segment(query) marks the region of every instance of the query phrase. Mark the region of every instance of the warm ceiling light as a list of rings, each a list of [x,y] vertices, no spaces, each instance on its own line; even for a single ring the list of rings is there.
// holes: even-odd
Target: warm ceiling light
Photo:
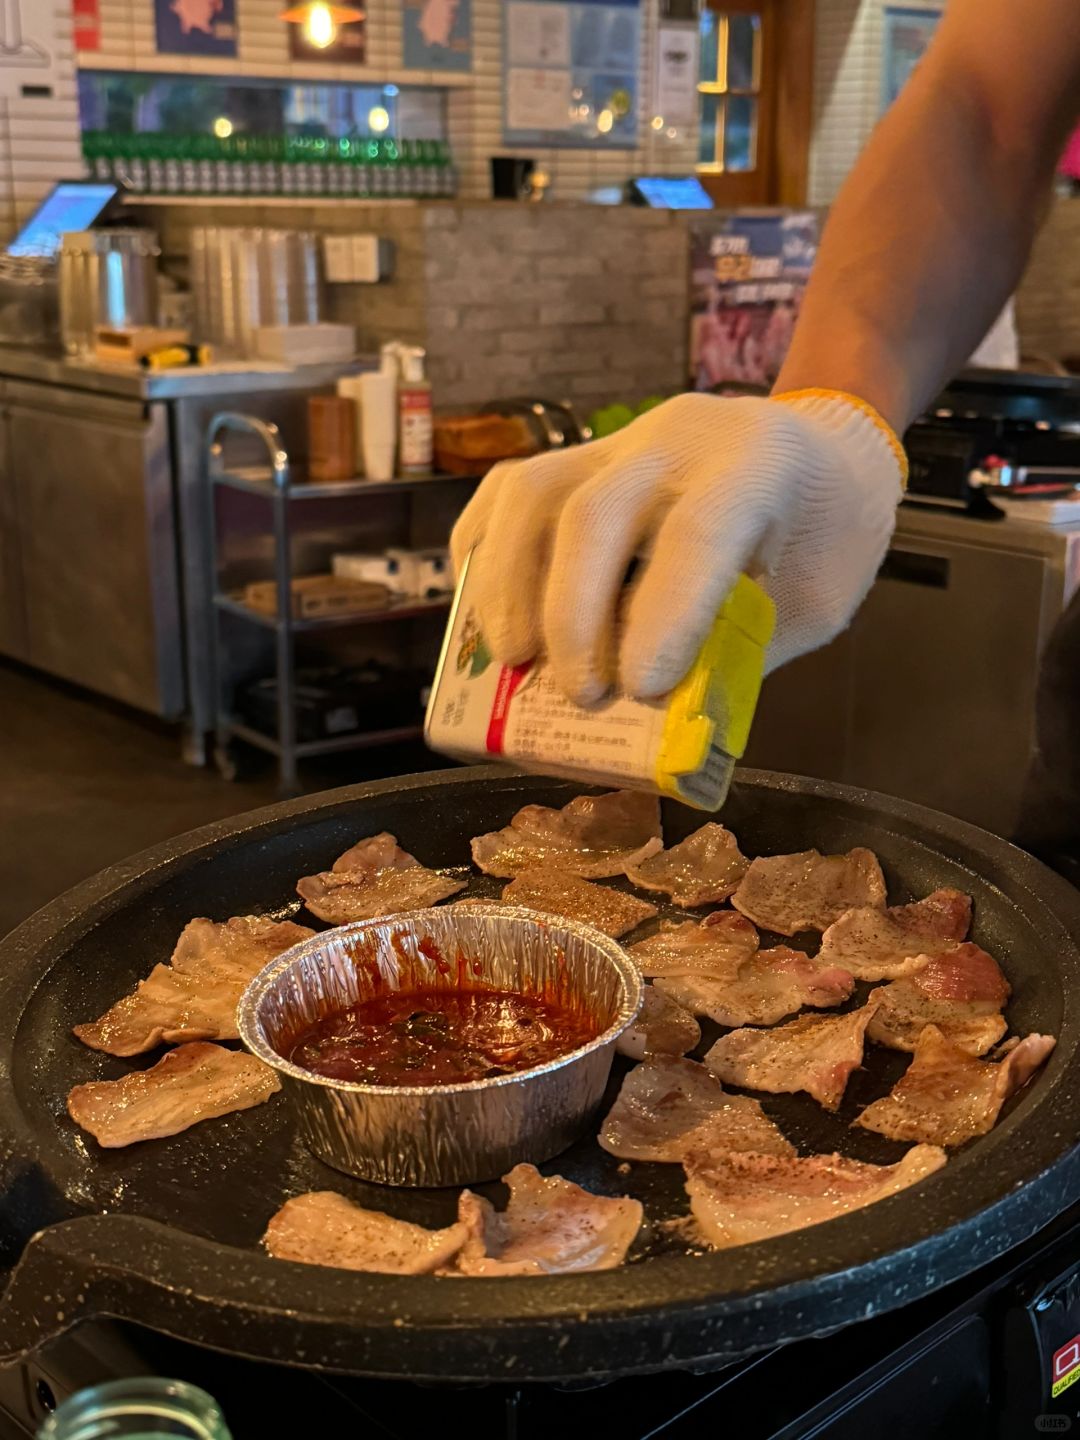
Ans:
[[[215,136],[220,139],[225,139],[232,135],[234,126],[230,120],[224,116],[219,116],[214,120],[212,128]]]
[[[663,129],[665,124],[664,118],[660,115],[655,115],[652,119],[650,123],[653,130],[659,131]]]
[[[327,3],[322,0],[307,0],[307,3],[298,4],[280,14],[278,19],[300,25],[305,39],[314,47],[320,49],[328,48],[334,41],[341,25],[365,19],[365,12],[354,5]]]
[[[602,133],[607,133],[612,130],[614,117],[613,112],[609,109],[605,108],[598,113],[597,120],[597,129]]]
[[[368,116],[369,129],[376,133],[382,133],[388,129],[390,122],[390,117],[386,107],[376,105],[370,110]]]

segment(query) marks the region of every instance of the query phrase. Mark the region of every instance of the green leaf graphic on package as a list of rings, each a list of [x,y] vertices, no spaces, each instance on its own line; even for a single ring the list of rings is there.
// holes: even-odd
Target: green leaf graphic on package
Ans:
[[[461,642],[456,659],[456,670],[459,675],[467,670],[471,678],[482,674],[492,662],[492,657],[481,633],[474,619],[470,615],[464,627]]]

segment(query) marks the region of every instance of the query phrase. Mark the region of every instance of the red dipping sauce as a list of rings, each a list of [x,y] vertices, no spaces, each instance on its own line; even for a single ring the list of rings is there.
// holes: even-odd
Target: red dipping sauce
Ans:
[[[298,1037],[287,1059],[304,1069],[330,1079],[376,1085],[430,1086],[474,1081],[515,1073],[556,1059],[595,1039],[601,1029],[595,1017],[570,1010],[541,997],[483,989],[396,992],[376,997],[320,1019]]]

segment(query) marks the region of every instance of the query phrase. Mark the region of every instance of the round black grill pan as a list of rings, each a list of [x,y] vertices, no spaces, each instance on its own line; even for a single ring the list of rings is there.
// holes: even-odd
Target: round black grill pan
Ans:
[[[202,1124],[179,1136],[114,1152],[102,1151],[67,1119],[63,1100],[79,1081],[124,1073],[129,1064],[90,1052],[71,1037],[72,1024],[96,1016],[169,954],[180,929],[192,917],[294,911],[296,877],[322,869],[358,837],[386,828],[428,865],[466,865],[471,835],[503,825],[523,803],[562,804],[582,787],[485,769],[462,769],[355,787],[280,805],[192,833],[104,872],[40,912],[0,944],[0,1159],[3,1167],[0,1260],[11,1268],[0,1301],[0,1359],[15,1359],[86,1317],[112,1315],[223,1350],[285,1363],[369,1375],[471,1380],[582,1379],[651,1369],[708,1367],[786,1340],[830,1330],[918,1298],[1021,1242],[1080,1194],[1078,1017],[1080,898],[1064,881],[1000,839],[918,807],[851,788],[743,771],[722,816],[749,854],[866,845],[879,854],[894,903],[949,884],[975,895],[974,938],[999,958],[1015,990],[1008,1012],[1013,1032],[1052,1032],[1059,1043],[1045,1071],[1013,1103],[997,1127],[914,1190],[826,1225],[725,1254],[690,1254],[658,1223],[686,1213],[680,1167],[636,1165],[623,1176],[590,1136],[546,1168],[602,1192],[636,1194],[653,1223],[623,1270],[579,1276],[487,1281],[360,1275],[270,1261],[257,1246],[266,1221],[286,1197],[311,1188],[333,1188],[364,1204],[432,1226],[452,1218],[457,1192],[391,1190],[362,1185],[321,1166],[296,1142],[282,1096],[255,1110]],[[905,1148],[848,1126],[857,1111],[901,1073],[904,1057],[873,1048],[835,1117],[805,1097],[769,1097],[765,1107],[801,1147],[888,1162]],[[696,828],[702,817],[679,806],[664,806],[668,843]],[[472,893],[494,893],[502,883],[474,875]]]

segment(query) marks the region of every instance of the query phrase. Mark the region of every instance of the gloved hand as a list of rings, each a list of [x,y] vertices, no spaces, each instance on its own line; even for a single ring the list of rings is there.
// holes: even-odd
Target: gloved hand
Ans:
[[[567,695],[582,704],[595,703],[615,680],[634,697],[654,697],[668,692],[686,672],[740,571],[762,579],[777,605],[777,630],[766,661],[770,670],[829,641],[847,625],[869,589],[887,547],[907,468],[896,436],[868,405],[831,391],[803,391],[776,400],[683,394],[652,410],[608,439],[495,467],[483,481],[452,532],[451,549],[457,571],[471,547],[483,540],[473,560],[473,592],[483,632],[495,659],[515,665],[545,650],[555,679]],[[616,612],[628,564],[643,553],[645,560],[616,634]]]

